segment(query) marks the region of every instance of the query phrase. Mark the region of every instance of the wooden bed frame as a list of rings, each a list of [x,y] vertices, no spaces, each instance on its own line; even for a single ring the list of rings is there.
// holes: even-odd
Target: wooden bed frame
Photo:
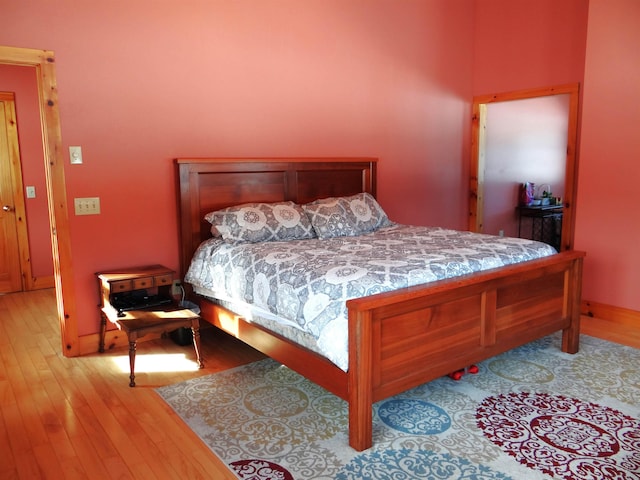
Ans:
[[[200,304],[202,318],[294,370],[349,402],[349,444],[359,452],[372,446],[372,404],[411,388],[550,334],[562,330],[562,352],[578,352],[583,252],[565,251],[553,256],[479,273],[348,301],[349,323],[349,367],[346,373],[321,356],[265,329],[245,321],[240,317],[203,298],[195,299]],[[364,191],[376,195],[376,158],[301,158],[296,159],[177,159],[181,246],[181,267],[183,276],[194,252],[202,240],[210,237],[210,225],[202,219],[207,212],[241,203],[291,200],[301,204],[323,197],[349,195]]]

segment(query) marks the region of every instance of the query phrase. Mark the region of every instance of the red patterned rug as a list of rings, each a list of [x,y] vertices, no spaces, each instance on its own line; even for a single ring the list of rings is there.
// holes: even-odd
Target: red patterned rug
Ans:
[[[580,352],[574,356],[560,352],[560,335],[553,335],[480,363],[478,375],[466,375],[459,381],[444,377],[373,405],[373,447],[360,453],[347,446],[348,412],[347,403],[270,359],[158,389],[159,393],[212,450],[242,480],[360,480],[364,479],[501,480],[640,480],[640,351],[582,335]]]
[[[527,393],[512,393],[485,398],[476,411],[477,424],[487,438],[527,467],[541,471],[555,478],[566,479],[620,479],[637,478],[640,473],[640,422],[611,408],[558,395]]]

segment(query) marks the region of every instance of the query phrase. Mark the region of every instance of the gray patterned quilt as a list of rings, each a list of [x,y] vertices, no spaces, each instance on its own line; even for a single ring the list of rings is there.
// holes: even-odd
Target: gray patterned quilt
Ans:
[[[315,339],[322,354],[345,371],[348,365],[346,300],[517,263],[554,254],[556,249],[546,244],[524,239],[477,234],[434,227],[394,225],[361,236],[252,243],[227,243],[216,237],[202,243],[195,255],[185,278],[186,282],[224,301],[245,302],[280,318],[282,322],[309,334]]]

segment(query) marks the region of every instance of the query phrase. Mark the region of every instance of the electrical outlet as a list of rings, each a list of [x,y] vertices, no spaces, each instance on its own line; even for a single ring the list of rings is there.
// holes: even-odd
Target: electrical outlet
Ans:
[[[179,280],[174,280],[172,285],[171,294],[176,296],[182,294],[182,282]]]

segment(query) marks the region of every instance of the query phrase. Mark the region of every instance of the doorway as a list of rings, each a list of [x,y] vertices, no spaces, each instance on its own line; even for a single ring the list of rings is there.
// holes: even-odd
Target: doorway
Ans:
[[[73,270],[71,261],[69,219],[68,219],[60,122],[56,82],[55,59],[52,51],[0,46],[0,63],[7,65],[20,65],[35,68],[37,80],[44,155],[43,161],[45,170],[54,273],[58,318],[61,332],[62,352],[65,356],[79,356],[75,289],[73,283]]]
[[[564,171],[563,200],[562,198],[563,217],[560,244],[560,250],[568,250],[573,248],[575,217],[575,205],[577,178],[577,137],[579,90],[579,84],[568,84],[559,86],[478,96],[473,98],[472,135],[470,174],[469,220],[468,229],[475,232],[484,232],[485,191],[487,174],[486,140],[488,131],[487,118],[488,105],[500,102],[508,102],[561,95],[568,95],[567,144]]]

